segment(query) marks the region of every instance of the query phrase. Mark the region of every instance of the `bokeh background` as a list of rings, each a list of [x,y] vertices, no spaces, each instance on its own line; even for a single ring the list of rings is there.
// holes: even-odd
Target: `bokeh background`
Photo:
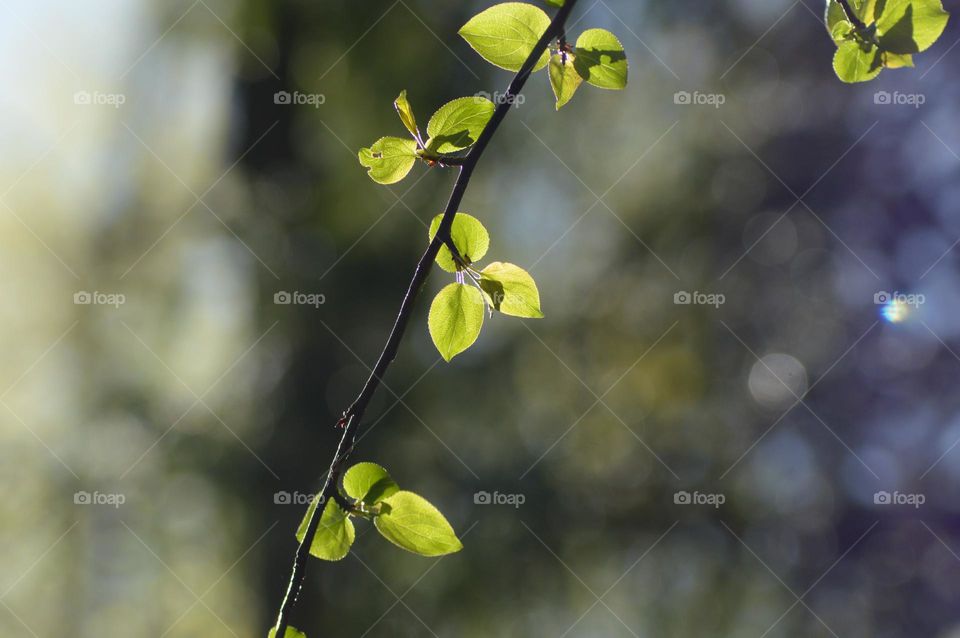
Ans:
[[[630,86],[621,94],[584,87],[569,106],[555,114],[545,73],[534,77],[482,160],[463,205],[492,232],[491,258],[519,263],[538,278],[546,319],[527,322],[494,316],[475,347],[446,366],[429,341],[422,298],[399,356],[367,416],[357,458],[385,463],[401,484],[435,501],[464,539],[465,551],[437,561],[404,554],[361,525],[352,556],[334,565],[312,560],[294,623],[312,636],[724,636],[960,637],[960,357],[960,146],[957,18],[914,70],[886,71],[872,84],[845,87],[833,75],[820,0],[737,0],[723,3],[581,0],[569,33],[598,25],[619,34],[630,59]],[[434,215],[441,211],[454,174],[421,166],[394,188],[372,184],[356,161],[356,149],[402,129],[390,103],[405,88],[422,121],[449,98],[504,90],[510,75],[486,64],[455,34],[461,23],[490,3],[211,0],[9,1],[0,8],[0,341],[0,471],[6,489],[0,503],[0,636],[265,636],[286,585],[305,495],[317,489],[338,435],[331,425],[359,390],[385,339]],[[283,291],[316,304],[275,304]],[[915,295],[892,305],[877,292]],[[427,292],[448,282],[437,270]]]

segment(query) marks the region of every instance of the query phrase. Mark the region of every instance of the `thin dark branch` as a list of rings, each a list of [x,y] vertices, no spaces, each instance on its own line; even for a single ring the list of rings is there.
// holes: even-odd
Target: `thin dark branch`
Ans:
[[[395,358],[418,296],[426,280],[439,249],[445,243],[452,246],[450,235],[452,224],[475,168],[494,134],[510,109],[543,53],[552,41],[563,33],[566,22],[577,0],[566,0],[509,85],[505,95],[496,108],[492,117],[462,163],[437,232],[418,262],[391,332],[376,364],[358,397],[345,412],[342,420],[344,431],[319,496],[319,502],[310,519],[303,539],[297,550],[288,587],[276,622],[276,638],[284,638],[291,614],[304,580],[310,547],[318,529],[322,511],[327,500],[339,496],[339,478],[353,450],[359,425],[366,409],[389,366]]]
[[[837,0],[843,9],[847,17],[848,21],[852,23],[857,29],[861,30],[866,28],[865,23],[858,17],[849,3],[849,0]]]

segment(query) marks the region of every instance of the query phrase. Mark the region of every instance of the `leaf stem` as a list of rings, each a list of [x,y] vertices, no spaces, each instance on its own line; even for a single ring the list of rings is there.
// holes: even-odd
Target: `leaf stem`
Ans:
[[[565,24],[577,0],[566,0],[536,44],[520,69],[510,82],[503,100],[497,105],[493,115],[469,153],[458,162],[460,168],[437,232],[418,262],[387,341],[375,366],[357,398],[344,413],[345,424],[342,436],[326,476],[321,492],[324,503],[327,498],[336,498],[340,474],[354,449],[358,428],[366,409],[389,366],[395,358],[413,310],[415,302],[426,280],[439,249],[445,243],[457,254],[450,235],[452,224],[475,168],[493,136],[511,108],[542,54],[549,46],[550,42],[564,32]],[[303,538],[296,552],[289,582],[276,622],[275,638],[284,638],[292,612],[305,579],[309,550],[318,529],[322,510],[319,506],[313,511]]]

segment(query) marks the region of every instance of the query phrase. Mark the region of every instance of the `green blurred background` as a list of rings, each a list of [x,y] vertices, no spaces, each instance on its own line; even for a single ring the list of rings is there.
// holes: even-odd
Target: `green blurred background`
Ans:
[[[494,316],[471,351],[444,365],[428,338],[423,298],[397,359],[367,415],[356,459],[384,463],[400,483],[437,503],[463,538],[464,552],[437,560],[404,554],[361,523],[353,553],[339,564],[312,561],[293,623],[312,636],[813,636],[960,637],[960,405],[955,388],[960,366],[959,140],[956,23],[913,70],[886,71],[870,85],[844,86],[833,76],[819,0],[736,0],[725,3],[580,0],[570,34],[595,25],[618,33],[630,59],[630,86],[622,94],[585,88],[558,114],[544,73],[534,77],[485,155],[463,203],[491,232],[490,259],[517,262],[537,277],[546,319],[527,322]],[[462,23],[490,3],[131,0],[80,3],[17,1],[0,7],[0,247],[3,364],[0,368],[0,470],[7,488],[0,502],[0,636],[265,636],[285,589],[305,495],[318,488],[339,434],[332,425],[359,390],[384,341],[426,237],[426,223],[443,208],[454,173],[421,166],[394,188],[372,184],[356,161],[357,148],[403,131],[390,102],[404,88],[422,120],[449,98],[504,90],[511,74],[486,65],[455,33]],[[893,305],[878,292],[923,295],[923,304]],[[275,303],[293,292],[317,296],[317,305]],[[449,282],[435,270],[427,293]]]

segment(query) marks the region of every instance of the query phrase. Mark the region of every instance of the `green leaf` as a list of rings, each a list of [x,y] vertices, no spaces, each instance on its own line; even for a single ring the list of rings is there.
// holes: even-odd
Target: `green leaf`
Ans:
[[[381,501],[381,512],[374,520],[375,527],[387,540],[408,551],[425,556],[438,556],[453,553],[462,549],[462,544],[446,519],[434,506],[417,494],[407,491],[400,491]]]
[[[430,137],[426,145],[428,150],[435,153],[451,153],[467,148],[475,143],[495,111],[495,106],[492,101],[483,97],[465,97],[448,102],[435,112],[428,123],[427,132]]]
[[[443,358],[448,362],[454,357],[468,348],[476,341],[482,327],[485,307],[482,294],[477,288],[459,283],[452,283],[441,290],[434,299],[431,305],[428,318],[428,325],[431,338]]]
[[[551,86],[556,99],[556,109],[558,110],[568,102],[584,80],[574,67],[573,54],[567,53],[565,62],[561,54],[555,54],[551,56],[548,69]]]
[[[288,625],[284,633],[285,633],[285,638],[307,638],[305,634],[294,628]],[[276,629],[275,627],[270,630],[268,634],[268,638],[275,638],[276,634]]]
[[[343,477],[343,488],[347,495],[356,500],[362,501],[368,505],[372,505],[386,497],[398,491],[399,487],[384,468],[374,463],[366,462],[356,464],[346,471]]]
[[[839,44],[841,42],[850,38],[855,30],[855,28],[853,24],[846,20],[839,20],[832,26],[831,36],[835,43]]]
[[[497,66],[514,72],[518,71],[550,24],[550,19],[544,11],[530,4],[513,2],[507,2],[490,7],[472,18],[459,30],[459,34],[466,40],[473,49],[489,62]],[[549,55],[546,49],[535,65],[533,71],[539,70],[547,64]]]
[[[535,281],[525,270],[513,264],[500,262],[493,262],[481,271],[480,285],[484,292],[491,307],[507,315],[529,318],[540,318],[544,316],[541,310],[539,294]]]
[[[928,48],[938,39],[945,29],[949,15],[943,8],[940,0],[887,0],[877,5],[881,12],[877,22],[878,39],[882,50],[896,54],[911,54],[921,52]]]
[[[451,238],[459,253],[466,261],[468,265],[481,259],[486,253],[489,247],[489,235],[482,223],[477,218],[465,213],[456,213],[451,228]],[[449,248],[445,245],[440,248],[436,258],[436,262],[440,268],[448,272],[457,272],[457,267]],[[443,217],[442,214],[435,217],[430,224],[428,236],[431,242],[438,230]]]
[[[840,4],[837,0],[828,0],[827,2],[824,19],[827,30],[835,41],[839,41],[836,35],[839,26],[844,22],[853,27],[852,23],[849,23],[845,12]]]
[[[566,0],[544,0],[547,4],[558,8],[564,6],[564,1]]]
[[[845,21],[849,22],[849,19],[840,3],[836,0],[827,0],[825,14],[825,21],[828,32],[834,34],[836,25],[841,21]],[[872,24],[875,20],[875,16],[876,0],[849,0],[850,4],[855,16],[868,25]]]
[[[400,181],[409,173],[417,159],[417,142],[413,140],[395,137],[383,137],[376,141],[371,147],[361,149],[358,155],[361,165],[367,168],[371,179],[380,184],[391,184]]]
[[[311,555],[324,560],[337,561],[345,557],[354,541],[355,537],[354,527],[347,513],[331,498],[327,502],[321,515],[317,531],[309,551]],[[309,508],[297,531],[296,537],[299,542],[303,541],[310,519],[317,506],[318,499],[314,499]]]
[[[833,64],[835,72],[840,80],[850,83],[867,81],[876,77],[882,69],[882,61],[879,49],[873,46],[866,46],[851,40],[840,43],[834,57]]]
[[[574,51],[575,55],[574,65],[578,73],[589,83],[600,88],[618,90],[626,87],[628,66],[624,48],[614,34],[603,29],[590,29],[583,32],[577,40]]]
[[[882,54],[883,67],[888,68],[895,68],[914,67],[912,55],[906,54],[897,54],[886,52]]]
[[[393,103],[403,124],[415,139],[420,140],[420,135],[412,108],[406,96],[406,90],[403,90]]]

